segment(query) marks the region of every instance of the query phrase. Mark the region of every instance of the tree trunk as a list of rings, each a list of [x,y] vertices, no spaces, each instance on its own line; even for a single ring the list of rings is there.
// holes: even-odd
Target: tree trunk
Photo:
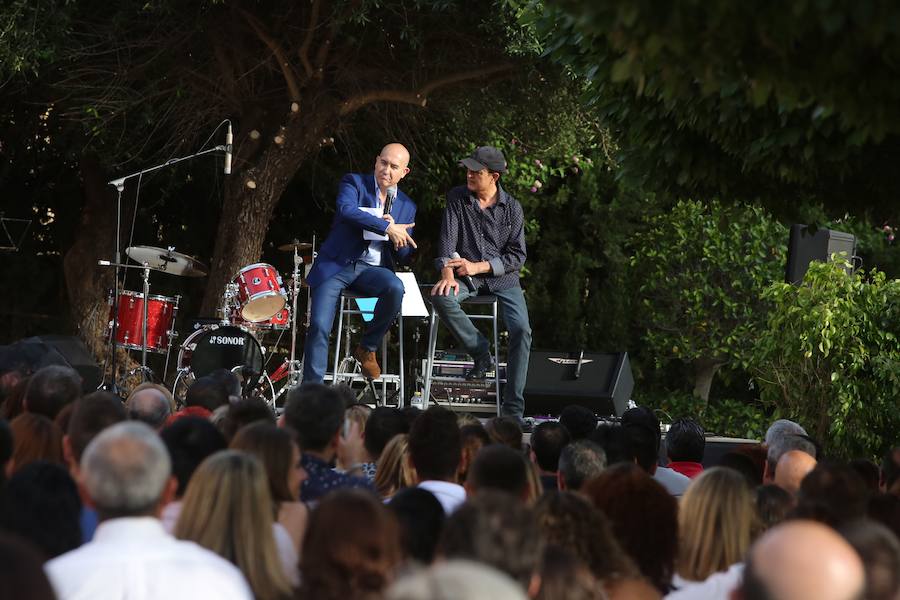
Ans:
[[[107,293],[114,287],[114,269],[97,265],[98,259],[114,259],[116,212],[116,197],[114,189],[105,182],[104,173],[96,156],[88,155],[82,157],[80,164],[84,194],[84,203],[75,241],[66,253],[63,262],[64,274],[73,323],[79,336],[100,365],[106,363],[108,347],[106,341],[109,312]],[[120,350],[117,355],[118,364],[131,369],[134,365],[126,351]],[[122,214],[122,224],[130,222],[130,215]]]
[[[693,395],[703,400],[705,406],[708,402],[712,381],[714,376],[717,371],[724,363],[718,360],[709,358],[698,358],[693,361],[694,372],[695,374]]]
[[[285,189],[303,162],[318,150],[320,141],[338,116],[335,109],[327,109],[306,118],[291,117],[276,137],[269,141],[267,148],[258,154],[249,166],[236,169],[225,188],[223,209],[220,217],[209,276],[201,308],[202,316],[213,316],[221,302],[221,297],[226,285],[241,267],[258,261],[273,212]],[[247,139],[248,132],[242,132],[242,138]]]

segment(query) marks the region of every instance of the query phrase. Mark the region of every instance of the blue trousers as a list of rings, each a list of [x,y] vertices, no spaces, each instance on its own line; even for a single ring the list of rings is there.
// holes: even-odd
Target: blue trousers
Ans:
[[[518,286],[493,292],[498,299],[500,316],[509,333],[509,344],[506,373],[506,382],[501,407],[501,414],[522,418],[524,414],[524,401],[523,392],[527,375],[532,336],[526,303],[522,289]],[[458,295],[431,295],[432,304],[441,320],[467,352],[475,359],[484,357],[490,353],[489,342],[462,309],[460,303],[474,294],[461,284]]]
[[[367,297],[377,297],[373,318],[369,323],[359,344],[368,350],[376,351],[389,327],[400,310],[404,292],[403,284],[393,271],[387,268],[356,261],[350,264],[341,271],[312,289],[310,324],[305,340],[303,383],[321,383],[327,370],[329,338],[342,291],[348,288]]]

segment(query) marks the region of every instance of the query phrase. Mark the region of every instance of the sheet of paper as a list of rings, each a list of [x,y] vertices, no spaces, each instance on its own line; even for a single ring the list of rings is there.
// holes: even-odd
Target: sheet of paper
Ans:
[[[363,229],[363,239],[367,241],[388,241],[388,235],[382,235]],[[383,217],[383,207],[359,207],[360,210],[379,218]]]
[[[423,298],[417,281],[414,273],[410,272],[399,272],[395,274],[403,283],[405,291],[401,307],[401,315],[404,317],[428,317],[429,313]],[[374,316],[374,309],[378,298],[359,298],[355,300],[365,322],[371,321]]]

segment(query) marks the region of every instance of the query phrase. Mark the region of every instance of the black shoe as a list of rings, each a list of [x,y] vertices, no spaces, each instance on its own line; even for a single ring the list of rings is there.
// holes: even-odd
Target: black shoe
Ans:
[[[487,378],[487,373],[493,369],[494,365],[492,356],[488,354],[480,358],[475,359],[473,367],[466,372],[465,377],[466,380],[482,380]]]

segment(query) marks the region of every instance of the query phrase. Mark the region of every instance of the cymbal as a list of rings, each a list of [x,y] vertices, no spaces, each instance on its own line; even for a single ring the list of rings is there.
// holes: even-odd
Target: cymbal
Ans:
[[[146,263],[151,269],[179,276],[202,277],[207,275],[207,268],[199,261],[190,256],[167,249],[148,246],[134,246],[126,248],[126,254],[133,260],[141,264]]]
[[[299,252],[312,249],[312,243],[302,242],[295,240],[290,243],[281,245],[276,248],[280,251],[289,252],[293,252],[295,249]]]

